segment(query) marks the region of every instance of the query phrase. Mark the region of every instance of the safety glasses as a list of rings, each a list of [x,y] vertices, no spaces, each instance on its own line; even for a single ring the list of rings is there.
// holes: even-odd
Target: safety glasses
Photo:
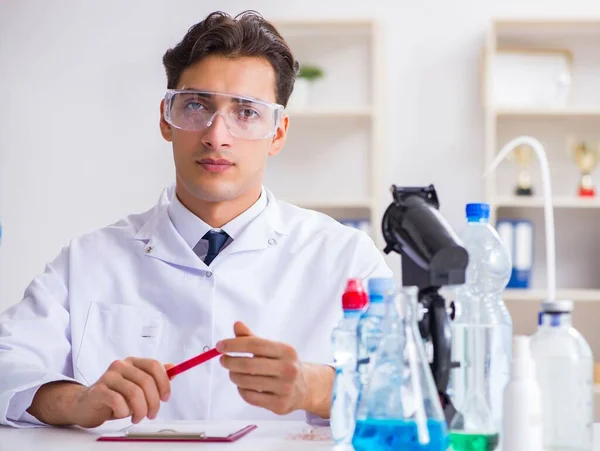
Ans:
[[[284,110],[282,105],[261,101],[254,98],[207,91],[168,89],[164,99],[164,119],[172,126],[182,130],[202,132],[209,129],[219,115],[222,118],[230,134],[235,137],[243,139],[254,140],[269,138],[275,134]]]

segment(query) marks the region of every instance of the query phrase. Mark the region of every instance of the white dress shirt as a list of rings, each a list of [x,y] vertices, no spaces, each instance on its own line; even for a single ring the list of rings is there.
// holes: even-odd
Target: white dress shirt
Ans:
[[[221,250],[224,250],[244,229],[250,222],[260,215],[267,205],[267,197],[263,188],[258,200],[249,208],[241,214],[219,229],[210,226],[184,206],[175,194],[168,208],[168,213],[171,220],[177,231],[185,241],[192,249],[196,248],[196,253],[203,261],[208,253],[208,241],[203,239],[204,235],[210,231],[218,232],[222,231],[226,232],[229,237]]]

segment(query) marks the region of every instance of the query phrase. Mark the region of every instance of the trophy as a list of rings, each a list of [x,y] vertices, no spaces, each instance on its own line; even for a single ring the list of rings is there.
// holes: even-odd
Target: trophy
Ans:
[[[531,180],[531,175],[529,169],[532,159],[533,149],[528,145],[525,144],[517,147],[513,152],[513,161],[514,159],[520,168],[517,185],[514,191],[517,196],[533,196],[533,190]]]
[[[571,148],[571,153],[581,173],[581,176],[578,189],[578,195],[581,197],[594,197],[596,194],[591,175],[598,162],[599,156],[598,145],[594,145],[589,141],[582,140],[572,141]]]

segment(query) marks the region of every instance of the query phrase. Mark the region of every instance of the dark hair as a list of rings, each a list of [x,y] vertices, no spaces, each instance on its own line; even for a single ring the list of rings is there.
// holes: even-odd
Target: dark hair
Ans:
[[[270,63],[274,70],[276,78],[276,101],[285,107],[292,92],[295,78],[298,72],[298,63],[294,58],[289,47],[275,27],[255,11],[246,11],[233,18],[226,13],[218,11],[210,14],[202,21],[191,27],[181,41],[173,48],[168,50],[163,57],[163,64],[166,70],[167,78],[167,88],[172,89],[176,88],[182,73],[185,69],[211,55],[215,55],[234,58],[239,57],[263,57]]]

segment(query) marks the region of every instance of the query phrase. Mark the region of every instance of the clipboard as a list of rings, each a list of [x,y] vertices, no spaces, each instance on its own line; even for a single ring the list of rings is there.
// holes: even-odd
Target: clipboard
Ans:
[[[109,442],[197,442],[218,443],[216,442],[228,443],[235,442],[244,437],[257,428],[257,425],[250,425],[238,430],[226,425],[216,425],[204,424],[197,422],[185,422],[179,422],[156,424],[149,423],[145,424],[135,425],[116,433],[105,434],[99,437],[96,441]]]

